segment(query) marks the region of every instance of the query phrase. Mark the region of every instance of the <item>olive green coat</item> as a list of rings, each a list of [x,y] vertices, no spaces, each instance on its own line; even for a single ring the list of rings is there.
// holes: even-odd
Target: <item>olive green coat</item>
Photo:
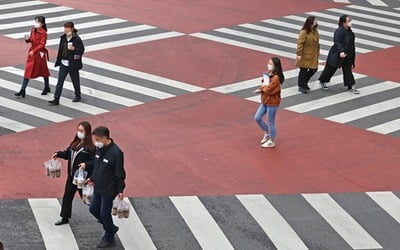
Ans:
[[[296,61],[296,65],[299,67],[304,68],[317,69],[318,67],[318,59],[320,46],[319,43],[319,34],[317,30],[312,31],[308,35],[305,30],[301,30],[299,36],[297,43],[297,56],[301,56],[301,59]]]

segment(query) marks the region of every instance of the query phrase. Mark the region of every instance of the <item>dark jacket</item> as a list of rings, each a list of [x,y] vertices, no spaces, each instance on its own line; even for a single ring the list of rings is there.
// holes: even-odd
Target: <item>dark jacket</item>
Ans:
[[[347,31],[343,26],[339,26],[336,30],[334,34],[334,44],[331,48],[328,55],[327,60],[327,62],[330,66],[338,68],[341,67],[344,59],[339,56],[341,52],[345,52],[347,55],[346,59],[351,60],[352,60],[353,66],[355,62],[355,36],[353,32],[350,27]]]
[[[72,177],[75,173],[75,172],[79,167],[78,165],[82,163],[86,163],[86,167],[85,170],[88,171],[88,177],[90,177],[92,173],[93,167],[94,162],[95,152],[90,150],[90,149],[82,147],[83,148],[78,149],[79,153],[76,156],[74,161],[72,163],[72,157],[73,151],[69,146],[66,150],[57,152],[57,157],[67,160],[68,160],[68,175]]]
[[[68,54],[69,66],[72,69],[76,70],[80,70],[82,67],[82,57],[84,53],[85,48],[83,43],[80,37],[75,33],[74,32],[71,39],[69,42],[72,42],[74,47],[75,47],[75,50],[71,51],[72,50],[68,50]],[[56,63],[55,61],[55,65],[56,67],[61,64],[62,56],[62,51],[64,47],[68,42],[67,38],[65,34],[60,37],[60,39],[59,48]]]
[[[91,178],[94,183],[94,193],[101,195],[116,196],[117,194],[122,193],[125,187],[125,178],[126,176],[124,168],[124,157],[123,153],[119,147],[112,141],[110,144],[101,149],[97,149],[95,156],[93,172]]]

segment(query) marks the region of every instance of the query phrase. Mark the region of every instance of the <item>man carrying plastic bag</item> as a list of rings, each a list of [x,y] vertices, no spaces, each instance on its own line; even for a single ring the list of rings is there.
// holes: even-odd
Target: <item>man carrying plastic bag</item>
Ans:
[[[89,182],[92,182],[94,186],[94,190],[92,199],[90,203],[90,211],[98,220],[103,226],[105,233],[101,241],[97,246],[97,248],[106,248],[115,246],[115,241],[114,236],[117,232],[119,228],[113,224],[112,213],[113,201],[116,197],[121,200],[124,198],[123,193],[125,186],[125,179],[124,160],[123,153],[110,137],[109,129],[105,127],[101,126],[93,130],[93,135],[97,149],[95,157],[93,172]]]

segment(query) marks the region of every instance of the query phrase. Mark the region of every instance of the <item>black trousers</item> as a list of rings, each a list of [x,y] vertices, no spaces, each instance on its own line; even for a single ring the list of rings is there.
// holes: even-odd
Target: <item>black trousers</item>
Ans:
[[[79,194],[82,199],[82,189],[78,189],[77,186],[72,183],[73,179],[73,177],[69,175],[66,182],[64,194],[62,203],[62,207],[60,215],[63,219],[67,219],[71,218],[72,208],[72,203],[76,192],[77,190]]]
[[[69,74],[75,91],[75,96],[79,97],[81,96],[80,83],[80,79],[79,70],[75,70],[61,64],[60,67],[58,77],[58,81],[56,87],[54,98],[55,99],[59,100],[60,99],[64,83],[65,80],[67,75]]]
[[[300,71],[298,77],[298,86],[305,89],[308,89],[308,83],[311,78],[317,71],[317,69],[304,68],[300,68]]]
[[[343,61],[342,68],[343,74],[343,78],[344,86],[348,87],[349,88],[355,85],[355,80],[352,72],[353,60],[352,58],[348,58],[346,57]],[[332,77],[335,73],[337,69],[338,68],[330,66],[327,62],[322,73],[319,78],[319,82],[325,83],[330,82],[330,81]]]

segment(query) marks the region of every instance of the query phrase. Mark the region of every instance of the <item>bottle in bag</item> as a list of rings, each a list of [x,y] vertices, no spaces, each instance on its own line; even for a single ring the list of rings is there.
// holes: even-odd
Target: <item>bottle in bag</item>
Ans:
[[[112,214],[114,216],[118,215],[117,214],[118,207],[119,203],[119,201],[120,200],[116,199],[113,201]]]

